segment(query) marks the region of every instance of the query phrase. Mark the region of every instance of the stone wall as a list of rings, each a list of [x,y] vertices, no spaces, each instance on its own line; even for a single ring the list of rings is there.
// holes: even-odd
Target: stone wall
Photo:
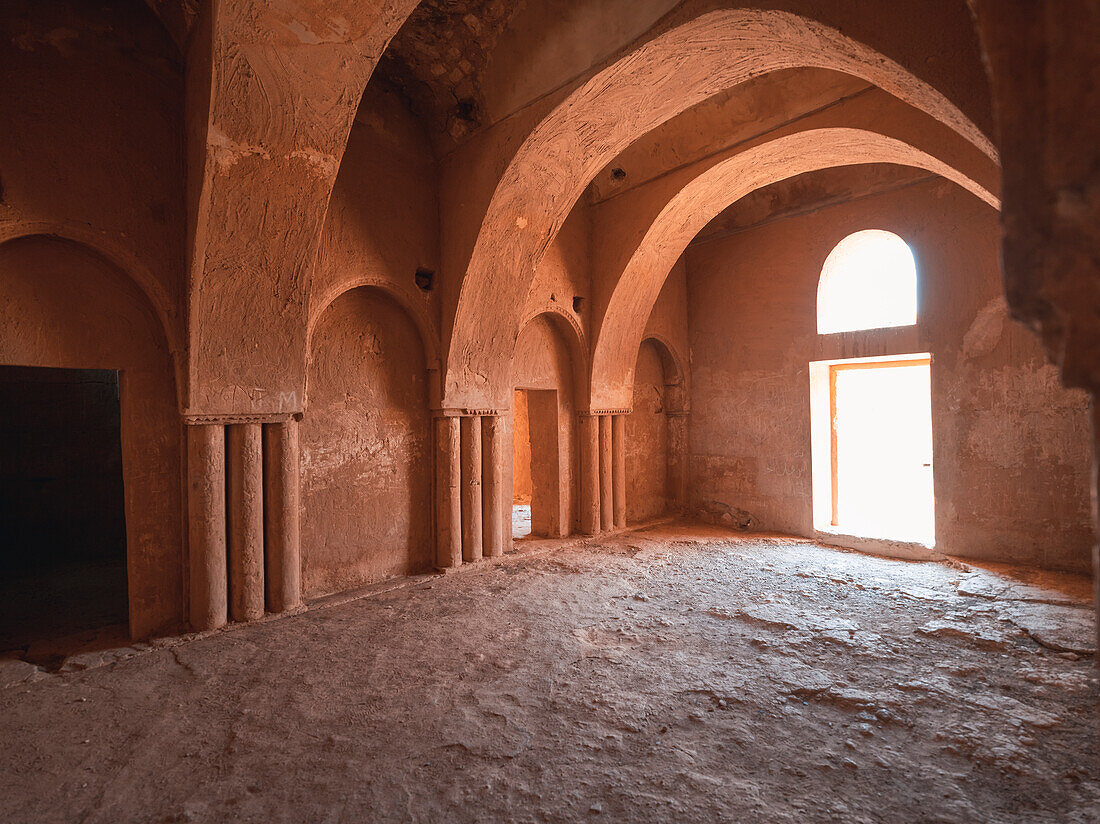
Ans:
[[[626,441],[627,523],[638,523],[661,516],[667,511],[669,495],[668,484],[669,428],[665,398],[666,379],[660,355],[653,341],[644,341],[639,352],[635,374],[633,410],[625,422]]]
[[[424,348],[416,328],[402,308],[379,290],[365,287],[342,294],[325,311],[313,332],[309,370],[309,404],[300,426],[303,570],[303,591],[308,597],[328,594],[392,576],[424,571],[431,565],[431,464],[431,429]]]

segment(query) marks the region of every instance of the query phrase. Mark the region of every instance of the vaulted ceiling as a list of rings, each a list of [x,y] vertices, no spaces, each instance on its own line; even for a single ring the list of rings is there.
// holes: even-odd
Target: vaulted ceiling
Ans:
[[[495,45],[514,17],[526,4],[526,0],[425,0],[416,9],[391,43],[376,70],[376,77],[400,89],[417,115],[435,132],[457,142],[484,124],[484,100],[479,87],[480,74],[492,58]]]
[[[181,52],[184,52],[190,31],[198,15],[200,0],[145,0],[146,3],[158,16]]]

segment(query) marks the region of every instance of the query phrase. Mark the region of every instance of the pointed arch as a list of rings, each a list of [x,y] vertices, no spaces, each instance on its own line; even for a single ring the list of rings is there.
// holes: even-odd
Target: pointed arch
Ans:
[[[217,3],[217,14],[201,15],[189,39],[188,101],[197,103],[192,115],[206,125],[189,136],[188,167],[193,223],[188,239],[189,337],[189,411],[209,415],[278,412],[287,391],[303,392],[306,369],[306,329],[311,278],[330,200],[358,106],[379,58],[420,0],[377,2],[307,0],[295,3]],[[249,359],[224,358],[223,351],[250,350]]]

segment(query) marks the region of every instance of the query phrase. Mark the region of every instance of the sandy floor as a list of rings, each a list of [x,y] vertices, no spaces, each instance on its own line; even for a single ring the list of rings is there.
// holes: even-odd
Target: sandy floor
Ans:
[[[0,820],[7,822],[605,821],[736,822],[1100,822],[1096,679],[1088,656],[1091,632],[1085,581],[931,563],[902,563],[789,541],[737,538],[701,528],[666,527],[448,575],[418,579],[399,588],[204,637],[72,659],[54,676],[15,661],[0,675]]]

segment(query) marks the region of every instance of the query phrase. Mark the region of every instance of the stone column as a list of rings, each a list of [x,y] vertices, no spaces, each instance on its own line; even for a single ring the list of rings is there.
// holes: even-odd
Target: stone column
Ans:
[[[502,476],[501,506],[502,510],[501,525],[501,543],[503,552],[510,552],[514,546],[513,523],[514,459],[514,419],[510,414],[500,415],[500,441]]]
[[[482,476],[481,422],[480,416],[473,415],[461,417],[461,482],[462,556],[463,562],[469,563],[481,560],[483,555],[482,490],[481,486]]]
[[[590,414],[581,414],[579,422],[580,454],[580,520],[582,534],[593,535],[599,533],[600,519],[599,470],[599,443],[598,416]]]
[[[599,478],[600,500],[600,526],[602,531],[610,531],[614,525],[613,478],[612,453],[613,453],[611,415],[604,414],[599,416]]]
[[[622,414],[616,414],[612,417],[612,475],[613,497],[613,520],[615,528],[622,528],[626,526],[626,478],[625,455],[625,422],[626,416]]]
[[[282,612],[297,607],[301,601],[300,516],[298,422],[292,418],[285,422],[263,424],[264,516],[264,577],[267,610],[274,613]]]
[[[1093,436],[1094,440],[1093,479],[1093,503],[1095,511],[1095,534],[1093,548],[1094,593],[1094,607],[1096,627],[1096,651],[1094,655],[1094,663],[1100,669],[1100,402],[1095,394],[1092,401]]]
[[[227,623],[227,570],[226,566],[225,465],[224,427],[218,423],[187,426],[188,517],[189,522],[189,620],[192,628],[197,631],[213,630]]]
[[[230,617],[235,621],[251,621],[262,617],[264,613],[263,500],[262,477],[262,443],[261,424],[257,423],[232,424],[227,427],[229,558]]]
[[[460,566],[462,559],[460,487],[461,483],[460,442],[460,419],[456,417],[437,417],[435,421],[435,490],[436,566],[442,569]]]
[[[482,493],[483,515],[483,549],[485,557],[493,558],[501,556],[504,550],[503,539],[505,510],[504,489],[504,451],[505,429],[502,415],[486,415],[481,417],[483,449],[483,488]]]

